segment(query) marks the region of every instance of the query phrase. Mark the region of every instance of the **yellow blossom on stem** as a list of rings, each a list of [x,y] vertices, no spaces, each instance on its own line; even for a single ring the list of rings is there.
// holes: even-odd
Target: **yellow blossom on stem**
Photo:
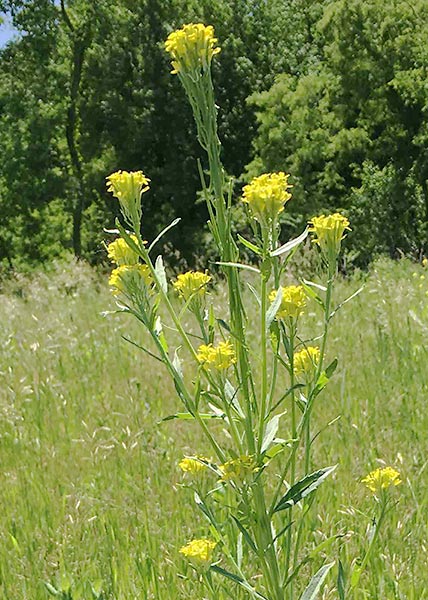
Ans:
[[[200,539],[196,539],[191,541],[181,548],[179,552],[191,561],[196,567],[208,568],[212,562],[214,550],[217,545],[217,542],[204,538]]]
[[[186,457],[182,459],[179,463],[179,467],[184,473],[188,473],[194,475],[196,475],[206,470],[207,469],[207,465],[200,461],[202,460],[208,462],[209,462],[209,459],[201,456],[202,457]]]
[[[236,357],[234,349],[229,340],[224,342],[220,342],[217,346],[213,346],[213,344],[201,345],[198,350],[197,357],[198,361],[207,369],[214,369],[220,371],[225,370],[231,366],[236,362]]]
[[[197,271],[189,271],[183,274],[179,274],[176,281],[173,284],[173,286],[183,300],[187,302],[192,296],[200,299],[204,298],[206,291],[206,287],[211,279],[211,275]]]
[[[219,53],[221,49],[216,46],[217,40],[214,35],[214,30],[212,26],[206,26],[202,23],[192,24],[185,25],[180,29],[173,32],[169,35],[165,43],[165,49],[172,57],[173,74],[196,74],[209,69],[213,56]]]
[[[335,213],[328,216],[322,215],[314,218],[309,222],[310,226],[309,231],[313,232],[315,235],[313,242],[319,245],[322,251],[328,256],[334,257],[338,255],[340,250],[341,241],[344,237],[344,233],[346,230],[350,231],[349,224],[349,220],[344,216],[339,213]]]
[[[289,175],[282,172],[272,173],[264,174],[254,178],[251,183],[243,187],[243,202],[248,204],[253,215],[259,221],[264,223],[275,220],[280,213],[284,210],[285,203],[291,198],[291,194],[287,190],[292,187],[288,182]]]
[[[308,346],[300,351],[294,354],[294,371],[296,375],[303,375],[310,379],[313,377],[320,360],[320,348],[312,346]]]
[[[133,265],[122,265],[113,270],[110,276],[109,284],[112,288],[113,294],[117,295],[121,293],[130,295],[143,288],[144,287],[149,287],[153,282],[148,265],[138,264]]]
[[[253,456],[243,455],[237,458],[232,459],[219,466],[222,476],[220,480],[224,482],[232,481],[241,485],[250,476],[257,471]]]
[[[129,246],[125,239],[119,238],[107,245],[108,258],[119,266],[126,265],[131,265],[139,263],[139,257],[137,253]],[[131,239],[138,245],[138,241],[135,235],[130,235]]]
[[[107,191],[111,192],[119,201],[123,215],[127,221],[135,227],[139,227],[142,215],[141,204],[141,197],[149,188],[150,180],[146,177],[142,171],[130,172],[120,170],[107,177]]]
[[[362,479],[362,483],[364,483],[368,489],[374,493],[376,493],[383,489],[387,489],[391,486],[396,486],[403,482],[400,479],[400,473],[391,467],[387,467],[383,468],[379,468],[369,473],[366,477]]]
[[[302,286],[291,285],[283,288],[282,291],[282,296],[281,303],[276,314],[277,319],[284,319],[288,317],[295,318],[299,317],[303,312],[306,305],[306,295]],[[277,290],[273,290],[269,296],[269,301],[274,302],[277,294]]]

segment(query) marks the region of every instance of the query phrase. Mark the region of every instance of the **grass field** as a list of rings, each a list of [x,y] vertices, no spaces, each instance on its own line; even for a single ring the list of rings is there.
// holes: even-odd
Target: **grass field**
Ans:
[[[45,582],[70,591],[63,599],[203,599],[203,593],[177,550],[192,536],[207,534],[207,525],[194,507],[190,492],[183,487],[177,463],[185,453],[203,452],[204,447],[195,425],[160,420],[180,408],[173,388],[159,364],[121,339],[123,334],[141,342],[142,335],[135,323],[122,316],[101,316],[102,311],[115,307],[105,283],[83,265],[59,265],[53,272],[5,285],[0,300],[0,599],[9,600],[40,600],[49,597]],[[428,598],[427,549],[428,473],[427,348],[428,320],[428,275],[421,266],[404,261],[377,263],[367,276],[339,282],[335,296],[340,301],[365,281],[364,291],[338,313],[333,325],[328,355],[339,357],[339,367],[317,410],[316,420],[320,430],[340,415],[317,439],[317,467],[340,464],[334,476],[321,486],[312,510],[311,526],[314,541],[339,533],[343,535],[301,575],[307,578],[325,559],[334,560],[340,555],[345,569],[364,552],[375,502],[359,480],[371,469],[387,463],[400,471],[404,483],[393,491],[399,503],[387,517],[378,546],[364,576],[358,598],[414,600]],[[338,598],[334,568],[323,593],[323,599]],[[305,317],[309,325],[321,318],[313,306]],[[236,600],[245,597],[233,589]]]

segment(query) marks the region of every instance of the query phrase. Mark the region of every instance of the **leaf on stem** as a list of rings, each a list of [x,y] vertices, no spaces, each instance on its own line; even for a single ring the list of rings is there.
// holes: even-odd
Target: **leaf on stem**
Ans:
[[[337,586],[339,597],[340,600],[345,600],[346,578],[342,563],[340,559],[339,558],[338,565],[338,569]]]
[[[318,470],[308,475],[298,482],[293,485],[281,499],[273,510],[274,513],[291,507],[317,489],[322,482],[337,468],[337,465],[336,465]]]
[[[247,240],[239,234],[237,235],[238,239],[242,244],[255,253],[259,255],[262,255],[262,250],[256,245]]]
[[[215,262],[214,264],[222,266],[238,268],[245,270],[248,270],[259,274],[260,270],[255,267],[249,265],[233,262],[223,262],[219,261],[221,262]]]
[[[233,519],[242,535],[249,546],[256,554],[258,553],[257,548],[249,533],[248,532],[239,520],[238,518],[233,515],[232,514],[232,519]]]
[[[278,430],[280,417],[285,413],[278,414],[280,415],[275,415],[268,423],[266,427],[262,444],[261,449],[261,454],[267,451],[270,447],[276,436]]]
[[[150,252],[159,240],[171,229],[181,221],[181,218],[176,218],[166,227],[159,233],[157,237],[153,240],[148,249],[148,252]]]
[[[309,584],[301,596],[300,600],[315,600],[317,597],[321,589],[323,583],[332,567],[336,564],[333,562],[322,566],[312,578]]]
[[[162,419],[162,422],[176,419],[183,420],[194,420],[196,417],[192,414],[188,412],[183,412],[181,413],[176,413],[168,416]],[[202,420],[217,419],[223,418],[216,414],[210,413],[199,413],[198,417]]]
[[[332,319],[337,312],[347,303],[358,295],[362,292],[365,286],[363,284],[358,290],[348,297],[337,306],[332,312],[329,316],[329,319]]]
[[[270,306],[266,313],[266,330],[269,330],[270,326],[272,323],[276,315],[281,304],[283,295],[283,291],[282,287],[279,287],[276,293],[275,298],[273,302]]]
[[[253,598],[257,598],[259,600],[268,600],[267,598],[255,590],[244,578],[239,575],[234,574],[228,571],[217,565],[211,565],[210,569],[215,572],[228,578],[234,582],[238,584],[251,594]]]
[[[290,240],[286,243],[280,247],[270,253],[270,256],[273,257],[279,256],[288,252],[301,243],[305,240],[309,232],[309,228],[306,228],[304,232],[299,236],[295,238]]]
[[[167,288],[168,288],[166,275],[162,257],[163,256],[159,255],[156,260],[155,265],[155,271],[161,287],[162,291],[166,294],[167,292]]]

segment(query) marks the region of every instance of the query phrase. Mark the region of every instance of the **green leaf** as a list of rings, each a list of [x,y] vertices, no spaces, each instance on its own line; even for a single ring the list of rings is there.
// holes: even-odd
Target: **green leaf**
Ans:
[[[325,373],[328,379],[332,379],[331,378],[337,368],[338,362],[337,358],[335,358],[325,370]]]
[[[60,593],[60,591],[53,587],[50,583],[46,582],[44,582],[44,584],[48,592],[53,596],[58,596]]]
[[[308,234],[309,230],[307,227],[304,232],[299,236],[289,241],[280,247],[270,253],[270,256],[273,257],[279,256],[288,252],[301,243],[305,240]]]
[[[262,444],[261,449],[262,454],[268,450],[276,436],[278,430],[279,424],[279,418],[285,413],[283,413],[274,416],[267,424]]]
[[[163,263],[162,257],[163,256],[159,255],[156,260],[155,265],[155,271],[159,281],[162,290],[166,295],[168,287],[165,270]]]
[[[215,264],[222,266],[239,268],[245,270],[246,270],[260,274],[260,270],[255,267],[249,265],[233,262],[215,262]]]
[[[171,229],[181,221],[181,218],[175,218],[169,225],[163,229],[153,241],[150,245],[148,249],[148,252],[150,252],[160,239]]]
[[[307,295],[308,296],[315,301],[324,309],[325,309],[325,305],[323,300],[310,286],[303,282],[301,284],[303,287]]]
[[[213,514],[206,504],[205,503],[197,493],[196,491],[194,494],[194,499],[196,504],[216,531],[218,530],[217,524]]]
[[[294,484],[280,500],[274,509],[274,513],[291,507],[317,489],[322,482],[337,468],[337,464],[335,466],[324,468],[316,471]]]
[[[176,349],[174,353],[172,364],[175,370],[180,378],[183,379],[183,373],[181,361],[178,354],[178,349]]]
[[[168,416],[162,419],[162,422],[176,419],[183,420],[193,420],[196,418],[190,413],[187,412],[183,413],[176,413]],[[199,418],[203,420],[216,419],[222,418],[218,416],[218,415],[210,413],[199,413]]]
[[[334,316],[343,306],[354,298],[362,292],[365,286],[363,284],[358,290],[348,297],[337,306],[334,311],[330,314],[329,319],[333,318]]]
[[[160,362],[164,361],[146,348],[142,346],[130,339],[123,335],[120,337],[132,345],[143,351],[153,358]]]
[[[281,304],[283,293],[282,287],[279,287],[276,294],[275,298],[273,302],[270,306],[266,313],[266,329],[268,330],[276,315]]]
[[[332,567],[336,564],[333,562],[322,566],[312,578],[309,584],[301,596],[300,600],[315,600],[320,592],[322,585]]]
[[[262,600],[268,600],[267,598],[255,590],[244,578],[239,575],[234,574],[228,571],[217,565],[211,565],[210,569],[213,571],[226,577],[238,584],[251,594],[255,598]]]
[[[238,518],[233,515],[232,516],[232,517],[242,535],[249,546],[257,555],[258,553],[257,548],[249,533],[248,532],[239,520]]]
[[[247,240],[239,234],[237,235],[238,239],[242,244],[255,253],[259,255],[262,255],[262,251],[259,247]]]
[[[338,571],[337,586],[339,597],[340,600],[345,600],[346,578],[342,563],[340,559],[339,558],[338,567]]]

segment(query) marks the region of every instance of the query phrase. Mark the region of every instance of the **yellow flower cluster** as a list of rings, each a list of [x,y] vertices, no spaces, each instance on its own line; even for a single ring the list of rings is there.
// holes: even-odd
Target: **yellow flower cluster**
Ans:
[[[252,180],[250,184],[243,187],[243,202],[248,204],[254,217],[261,222],[274,221],[277,217],[284,209],[285,203],[291,198],[291,194],[287,190],[292,187],[288,182],[289,175],[281,172],[260,175]]]
[[[183,274],[179,274],[176,281],[174,282],[173,286],[186,303],[192,296],[202,299],[205,295],[206,291],[206,286],[212,278],[209,274],[196,271],[190,271]]]
[[[181,548],[179,552],[194,563],[196,566],[205,568],[209,567],[212,561],[214,549],[217,545],[217,542],[204,538],[200,539],[196,539],[191,541]]]
[[[207,469],[206,465],[198,460],[199,459],[209,462],[209,459],[201,456],[202,457],[186,457],[181,460],[179,464],[180,469],[185,473],[190,473],[188,474],[196,475],[203,471]]]
[[[114,269],[110,275],[109,284],[112,288],[113,293],[116,295],[120,293],[129,294],[141,289],[145,286],[150,286],[153,282],[148,266],[140,264],[134,264],[130,265],[122,265]]]
[[[316,217],[309,221],[310,227],[309,231],[315,233],[314,243],[317,243],[323,252],[327,254],[337,255],[339,253],[341,241],[344,237],[345,229],[350,231],[349,224],[349,220],[344,216],[339,213],[335,213],[328,216],[323,215]]]
[[[121,208],[125,218],[133,225],[139,225],[141,218],[141,195],[149,189],[150,180],[144,175],[142,171],[130,172],[120,170],[107,177],[107,191],[112,193],[119,200]]]
[[[315,371],[319,363],[320,357],[320,348],[312,346],[308,346],[295,354],[294,357],[294,370],[297,375],[304,375],[308,378],[313,377]]]
[[[234,349],[229,340],[218,344],[218,346],[213,346],[213,344],[201,345],[198,350],[197,357],[198,361],[206,368],[221,371],[226,369],[233,365],[236,361],[236,357]]]
[[[362,479],[362,483],[364,483],[368,489],[374,493],[376,493],[383,489],[387,489],[391,486],[396,486],[403,482],[400,479],[400,473],[391,467],[387,467],[383,468],[379,468],[369,473],[366,477]]]
[[[125,239],[119,238],[107,245],[108,258],[119,266],[137,264],[139,260],[138,254],[129,246]],[[135,235],[130,235],[131,239],[138,245],[138,241]]]
[[[253,456],[243,455],[235,459],[230,460],[219,466],[222,476],[220,480],[224,482],[232,481],[236,483],[241,484],[257,470],[256,467]]]
[[[213,56],[219,53],[221,49],[216,46],[217,40],[214,36],[214,30],[212,26],[206,26],[201,23],[194,24],[185,24],[180,30],[173,31],[168,37],[165,43],[165,49],[171,55],[173,68],[172,73],[191,74],[209,69]]]
[[[282,293],[282,298],[281,303],[277,312],[276,317],[280,319],[284,319],[288,317],[295,318],[299,317],[303,312],[306,305],[306,298],[304,290],[302,286],[297,286],[293,285],[283,288]],[[274,302],[277,292],[278,291],[274,290],[269,294],[269,301]]]

